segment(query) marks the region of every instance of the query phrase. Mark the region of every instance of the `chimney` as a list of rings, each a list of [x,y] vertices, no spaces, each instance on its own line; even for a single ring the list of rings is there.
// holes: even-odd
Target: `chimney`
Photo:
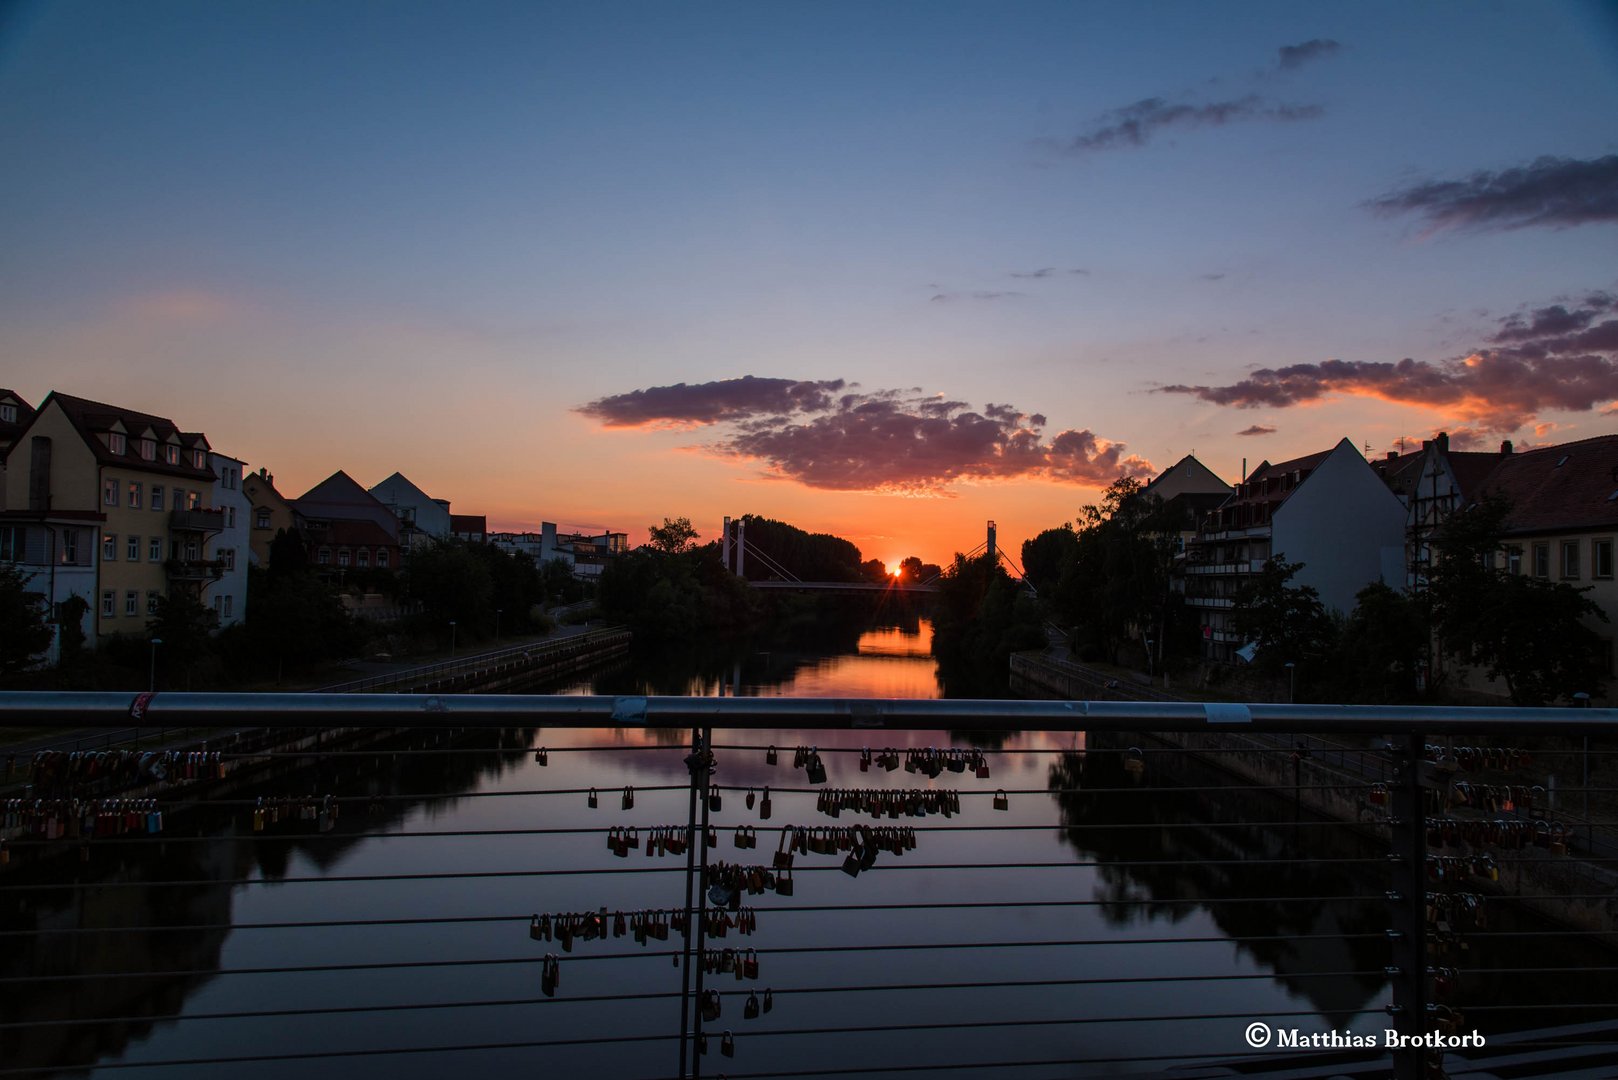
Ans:
[[[1449,440],[1447,432],[1440,432],[1434,437],[1440,452],[1447,453],[1449,446]]]
[[[1386,460],[1392,461],[1397,459],[1399,455],[1397,451],[1388,451],[1386,454]]]
[[[1511,455],[1513,452],[1513,442],[1509,440],[1503,440],[1500,447],[1500,453],[1503,455]]]

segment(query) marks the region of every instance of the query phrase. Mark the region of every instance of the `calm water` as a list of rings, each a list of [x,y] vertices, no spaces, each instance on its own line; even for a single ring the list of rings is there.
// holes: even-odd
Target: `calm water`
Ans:
[[[6,928],[213,927],[152,934],[60,934],[4,951],[4,976],[164,970],[181,976],[3,984],[5,1018],[122,1017],[97,1025],[0,1032],[6,1065],[166,1061],[293,1052],[582,1040],[578,1045],[90,1072],[97,1076],[435,1078],[452,1071],[629,1077],[673,1075],[682,973],[669,959],[678,939],[638,946],[632,937],[578,942],[571,953],[527,937],[530,913],[679,907],[684,898],[684,858],[615,857],[604,844],[609,826],[683,823],[687,808],[682,731],[554,730],[511,737],[502,751],[468,736],[415,734],[379,757],[334,758],[259,791],[386,795],[371,811],[348,810],[331,833],[300,823],[254,834],[246,807],[175,818],[167,844],[97,848],[90,864],[51,868],[58,882],[94,886],[77,892],[4,893]],[[713,943],[761,950],[757,983],[710,976],[725,997],[705,1075],[906,1064],[1246,1053],[1243,1019],[1157,1021],[1156,1016],[1231,1013],[1311,1030],[1379,1031],[1386,952],[1380,866],[1258,863],[1285,855],[1377,860],[1381,853],[1341,828],[1290,829],[1286,812],[1232,794],[1172,790],[1219,782],[1204,774],[1151,772],[1137,791],[1083,791],[1131,786],[1117,751],[1075,736],[1017,735],[990,754],[994,778],[858,770],[859,734],[717,733],[720,786],[718,859],[769,864],[780,824],[841,824],[815,812],[816,796],[791,766],[793,746],[814,741],[824,752],[832,786],[958,789],[962,814],[883,823],[953,829],[918,832],[918,848],[852,879],[839,871],[842,855],[799,855],[794,896],[750,896],[758,934]],[[866,633],[854,652],[753,654],[686,678],[689,693],[937,696],[925,625]],[[378,970],[252,973],[248,969],[439,961],[455,964]],[[646,689],[641,677],[622,670],[567,688],[575,693]],[[231,1017],[235,1013],[388,1005],[402,1009],[317,1016]],[[1055,1077],[1131,1071],[1129,1065],[1019,1069],[1014,1076]],[[542,998],[539,960],[547,950],[562,955],[560,994]],[[774,988],[774,1011],[743,1020],[746,991]],[[378,882],[335,878],[458,872],[510,875]],[[745,807],[745,790],[773,789],[770,822]],[[876,747],[940,744],[942,735],[891,733]],[[734,825],[760,825],[758,850],[733,849]],[[922,863],[1050,864],[964,870],[910,869]],[[433,838],[424,831],[559,830],[555,832]],[[1044,982],[1042,986],[905,989],[942,983]],[[1324,896],[1368,900],[1236,903],[1238,899]],[[736,1059],[719,1056],[718,1030],[736,1032]],[[155,879],[196,882],[157,890],[117,887]],[[839,1034],[768,1034],[843,1027],[893,1029]],[[560,876],[511,875],[546,868],[608,871]],[[1008,812],[990,809],[995,789],[1010,791]],[[529,745],[548,748],[549,766],[535,764]],[[1197,981],[1151,981],[1174,973],[1213,977]],[[767,765],[763,746],[782,747],[779,765]],[[624,786],[635,787],[633,810],[620,809]],[[973,1027],[984,1022],[1050,1021],[1011,1027]],[[372,924],[287,927],[338,920]],[[178,1012],[179,1022],[140,1019]]]

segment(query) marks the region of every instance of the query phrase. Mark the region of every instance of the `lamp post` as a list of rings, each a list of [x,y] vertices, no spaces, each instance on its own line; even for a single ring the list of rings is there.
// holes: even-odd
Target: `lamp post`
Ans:
[[[449,625],[451,632],[451,654],[452,660],[455,655],[456,645],[456,630],[457,624],[455,620],[450,620]]]
[[[497,644],[501,637],[501,624],[503,612],[503,609],[497,608],[496,631]]]
[[[1296,666],[1294,662],[1289,661],[1284,664],[1288,674],[1289,688],[1289,694],[1288,703],[1291,704],[1295,703],[1296,674]]]
[[[155,660],[158,647],[163,643],[161,638],[154,637],[150,641],[149,682],[149,692],[155,692]]]

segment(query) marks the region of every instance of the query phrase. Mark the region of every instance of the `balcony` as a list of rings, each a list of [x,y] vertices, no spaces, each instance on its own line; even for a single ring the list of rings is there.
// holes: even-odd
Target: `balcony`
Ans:
[[[224,527],[224,517],[222,509],[176,509],[170,512],[170,529],[177,531],[202,532],[221,532]]]
[[[165,572],[171,580],[182,581],[204,581],[221,579],[225,571],[225,563],[220,560],[184,559],[172,558],[164,562]]]
[[[1218,609],[1228,609],[1234,606],[1234,600],[1229,598],[1195,596],[1187,595],[1184,602],[1191,607]]]

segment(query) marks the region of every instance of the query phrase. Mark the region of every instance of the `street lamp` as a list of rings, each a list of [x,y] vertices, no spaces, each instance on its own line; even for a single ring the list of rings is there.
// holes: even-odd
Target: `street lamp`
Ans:
[[[155,692],[155,661],[157,649],[163,643],[161,638],[154,637],[150,641],[149,684],[149,692]]]
[[[1288,661],[1284,665],[1288,673],[1289,687],[1289,704],[1295,703],[1296,673],[1296,666],[1294,662]]]
[[[455,620],[450,620],[449,625],[451,632],[451,657],[455,657],[456,639],[456,630],[457,624]]]
[[[496,634],[497,643],[500,639],[501,635],[501,625],[503,609],[497,609]]]

